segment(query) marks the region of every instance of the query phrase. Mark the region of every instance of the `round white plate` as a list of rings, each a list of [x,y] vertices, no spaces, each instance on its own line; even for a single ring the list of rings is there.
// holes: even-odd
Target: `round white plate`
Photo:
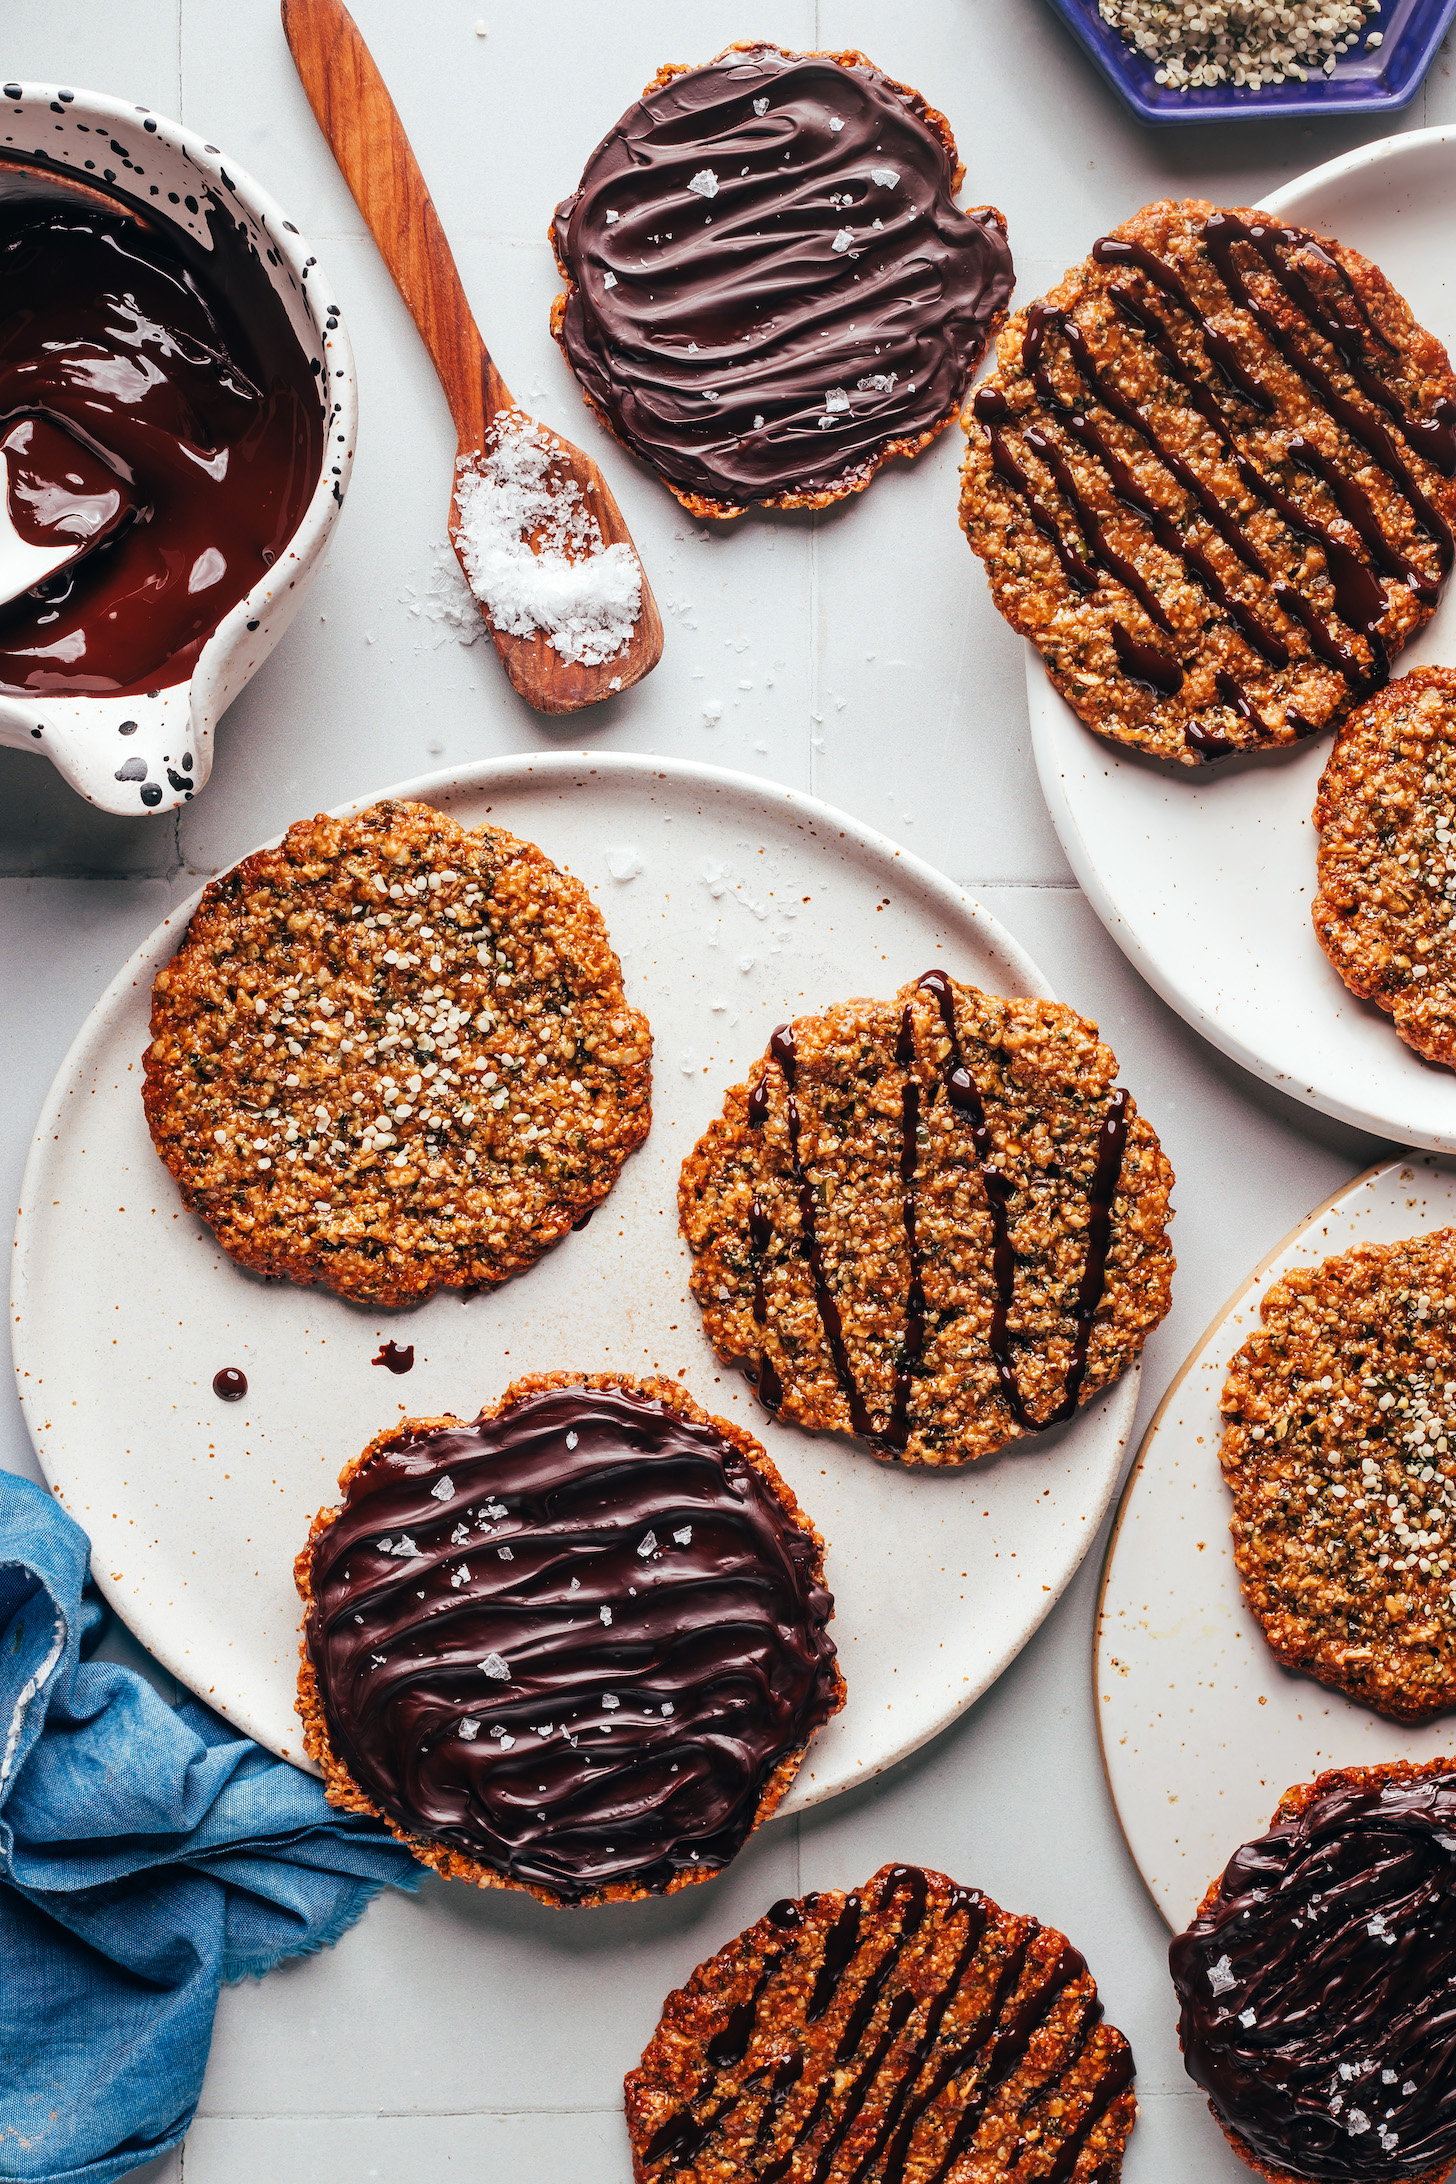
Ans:
[[[592,889],[656,1039],[652,1134],[592,1224],[492,1295],[443,1294],[413,1312],[382,1313],[243,1274],[185,1209],[150,1143],[139,1098],[151,979],[176,946],[192,905],[168,919],[114,981],[64,1063],[42,1117],[25,1178],[13,1294],[16,1362],[24,1411],[46,1479],[91,1536],[97,1581],[131,1628],[173,1673],[265,1745],[297,1761],[295,1556],[315,1510],[335,1499],[338,1469],[399,1412],[469,1414],[522,1373],[553,1368],[660,1370],[759,1435],[824,1534],[849,1703],[814,1746],[788,1804],[802,1807],[877,1772],[928,1739],[989,1685],[1036,1629],[1079,1563],[1111,1498],[1136,1402],[1136,1373],[1026,1451],[961,1475],[916,1474],[879,1463],[850,1443],[778,1426],[713,1355],[690,1297],[675,1208],[679,1163],[781,1020],[864,990],[887,994],[936,963],[998,992],[1047,994],[1045,980],[999,926],[951,883],[841,813],[760,780],[644,758],[571,753],[482,764],[388,792],[427,798],[471,825],[489,818],[534,841]],[[416,1347],[408,1379],[371,1365],[383,1337]],[[246,1370],[248,1398],[229,1406],[212,1396],[212,1375],[224,1365]]]
[[[1318,1109],[1403,1143],[1456,1151],[1456,1085],[1448,1072],[1427,1065],[1398,1039],[1384,1013],[1348,993],[1318,946],[1311,919],[1317,839],[1311,821],[1316,786],[1331,745],[1327,736],[1278,755],[1238,758],[1202,773],[1121,752],[1086,729],[1057,692],[1028,645],[1027,674],[1034,747],[1042,790],[1068,861],[1109,931],[1148,982],[1204,1036],[1247,1068]],[[1259,202],[1356,247],[1381,265],[1422,321],[1456,352],[1456,309],[1450,236],[1456,216],[1456,128],[1431,128],[1386,140],[1331,162]],[[1450,586],[1431,623],[1395,662],[1396,674],[1426,662],[1456,663],[1456,586]]]
[[[1279,1666],[1241,1597],[1229,1531],[1231,1500],[1219,1466],[1220,1399],[1229,1360],[1258,1323],[1260,1303],[1270,1284],[1293,1266],[1318,1262],[1362,1242],[1389,1242],[1456,1223],[1456,1165],[1426,1153],[1378,1165],[1308,1216],[1266,1259],[1215,1320],[1179,1372],[1151,1423],[1123,1494],[1105,1563],[1094,1653],[1094,1680],[1104,1764],[1122,1830],[1141,1875],[1170,1926],[1181,1930],[1235,1847],[1265,1829],[1284,1789],[1332,1767],[1442,1757],[1456,1749],[1456,1723],[1448,1718],[1412,1731]]]

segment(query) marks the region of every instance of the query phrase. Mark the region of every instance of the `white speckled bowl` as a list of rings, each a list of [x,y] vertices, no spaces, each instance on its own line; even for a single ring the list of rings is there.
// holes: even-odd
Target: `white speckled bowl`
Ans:
[[[43,698],[36,703],[0,691],[0,743],[47,755],[74,789],[99,808],[129,817],[167,812],[190,800],[210,776],[214,724],[288,628],[316,571],[347,488],[356,440],[357,392],[352,350],[325,277],[308,244],[269,195],[232,161],[181,125],[104,94],[10,80],[0,87],[0,155],[47,162],[79,179],[112,184],[211,247],[199,189],[210,192],[248,228],[317,381],[328,416],[323,469],[296,531],[264,582],[230,609],[204,645],[190,680],[147,696]],[[136,723],[121,741],[121,723]]]

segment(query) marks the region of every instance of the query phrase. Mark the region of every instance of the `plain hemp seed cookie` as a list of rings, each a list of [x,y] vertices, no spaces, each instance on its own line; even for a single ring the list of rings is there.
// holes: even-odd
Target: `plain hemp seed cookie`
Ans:
[[[1277,1659],[1394,1719],[1420,1723],[1456,1701],[1456,1230],[1445,1230],[1390,1245],[1364,1246],[1284,1276],[1270,1287],[1261,1304],[1261,1326],[1231,1359],[1221,1406],[1227,1422],[1219,1458],[1233,1498],[1234,1555],[1245,1597]]]
[[[1416,669],[1358,708],[1341,727],[1319,786],[1314,818],[1320,833],[1314,924],[1320,943],[1347,987],[1391,1015],[1397,1035],[1429,1061],[1456,1065],[1456,671],[1429,666]]]
[[[155,979],[143,1102],[154,1143],[183,1193],[231,1256],[253,1271],[385,1306],[412,1304],[442,1286],[494,1285],[528,1265],[604,1199],[650,1126],[650,1030],[625,1000],[620,966],[587,891],[530,844],[492,826],[469,831],[426,804],[385,801],[350,819],[309,819],[208,887],[173,960]]]
[[[1456,2159],[1456,2078],[1450,2059],[1451,1992],[1456,1973],[1456,1774],[1450,1759],[1421,1764],[1397,1763],[1332,1771],[1285,1792],[1267,1833],[1239,1847],[1169,1951],[1186,2072],[1203,2091],[1232,2149],[1270,2184],[1441,2184]]]
[[[854,1000],[777,1029],[749,1084],[730,1088],[722,1112],[683,1164],[679,1187],[680,1226],[693,1254],[692,1291],[718,1355],[743,1369],[767,1409],[802,1427],[858,1434],[877,1454],[922,1464],[963,1464],[1068,1417],[1125,1369],[1168,1308],[1173,1261],[1167,1238],[1172,1169],[1091,1023],[1057,1002],[992,997],[935,969],[902,989],[893,1002]]]
[[[1430,618],[1452,564],[1456,493],[1456,384],[1446,352],[1374,265],[1349,248],[1249,208],[1226,210],[1195,200],[1152,204],[1102,238],[1052,293],[1015,316],[998,341],[998,364],[967,407],[961,519],[1002,615],[1037,647],[1054,683],[1088,726],[1107,738],[1188,764],[1291,743],[1333,724],[1387,678],[1390,658]]]
[[[294,1569],[305,1611],[297,1708],[332,1804],[378,1815],[427,1865],[478,1886],[522,1888],[547,1903],[583,1906],[673,1892],[716,1876],[788,1790],[812,1736],[845,1700],[828,1628],[834,1605],[824,1583],[823,1542],[759,1444],[743,1429],[704,1412],[675,1382],[560,1373],[523,1378],[475,1419],[407,1420],[384,1431],[341,1475],[343,1506],[320,1511]]]
[[[885,1865],[862,1889],[784,1900],[693,1972],[685,1988],[668,1995],[658,2028],[624,2089],[636,2184],[944,2184],[995,2184],[1116,2184],[1137,2111],[1132,2054],[1124,2035],[1105,2023],[1095,1981],[1078,1951],[1056,1930],[1002,1910],[984,1894],[914,1865]]]

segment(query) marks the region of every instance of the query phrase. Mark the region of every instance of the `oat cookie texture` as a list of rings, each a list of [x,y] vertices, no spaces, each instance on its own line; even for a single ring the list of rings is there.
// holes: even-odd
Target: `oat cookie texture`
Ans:
[[[879,1455],[920,1464],[965,1464],[1064,1418],[1121,1375],[1168,1309],[1173,1262],[1167,1236],[1173,1171],[1092,1024],[1058,1002],[994,997],[935,969],[888,1001],[852,1000],[782,1027],[682,1166],[679,1221],[693,1257],[691,1286],[717,1354],[744,1370],[765,1406],[789,1423],[858,1435]]]
[[[527,1266],[603,1200],[650,1126],[651,1038],[646,1019],[626,1004],[619,962],[587,891],[534,846],[490,825],[470,830],[426,804],[384,801],[349,819],[308,819],[207,887],[174,959],[155,979],[143,1102],[154,1143],[183,1193],[232,1257],[251,1270],[382,1306],[410,1305],[441,1287],[493,1285]]]
[[[1320,833],[1314,924],[1321,945],[1349,989],[1389,1013],[1399,1037],[1429,1061],[1456,1064],[1456,671],[1426,666],[1398,679],[1351,714],[1341,726],[1320,783],[1314,817]]]
[[[410,1419],[387,1429],[341,1472],[342,1505],[320,1511],[294,1567],[304,1611],[297,1706],[331,1803],[378,1816],[427,1865],[473,1885],[522,1889],[548,1904],[581,1907],[675,1892],[720,1873],[787,1791],[815,1734],[844,1703],[824,1576],[824,1542],[759,1444],[744,1430],[705,1411],[675,1382],[560,1372],[524,1377],[474,1419]]]
[[[990,2184],[1005,2177],[1032,2184],[1116,2184],[1137,2111],[1129,2043],[1104,2020],[1095,1982],[1079,1952],[1056,1930],[1004,1911],[979,1891],[913,1865],[886,1865],[855,1892],[826,1891],[779,1902],[667,1997],[658,2028],[624,2089],[636,2184],[951,2184]]]
[[[1234,1556],[1245,1598],[1279,1661],[1396,1720],[1419,1723],[1456,1703],[1456,1231],[1447,1229],[1388,1245],[1367,1245],[1282,1276],[1264,1295],[1260,1327],[1231,1359],[1221,1405],[1226,1421],[1219,1459],[1232,1494]]]
[[[1038,649],[1053,682],[1087,725],[1110,740],[1192,766],[1241,750],[1283,747],[1333,725],[1386,680],[1391,659],[1432,614],[1452,563],[1456,494],[1456,384],[1446,352],[1375,265],[1350,248],[1257,211],[1192,200],[1155,202],[1103,237],[1050,294],[1014,316],[997,343],[997,366],[967,405],[961,517],[970,545],[985,563],[997,609]]]

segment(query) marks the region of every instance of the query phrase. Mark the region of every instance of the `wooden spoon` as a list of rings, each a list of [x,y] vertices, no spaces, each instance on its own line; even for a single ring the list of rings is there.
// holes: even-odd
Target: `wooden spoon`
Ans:
[[[456,477],[461,458],[479,459],[496,412],[517,409],[484,344],[415,156],[376,64],[342,0],[281,0],[283,27],[312,109],[427,348],[446,395],[458,435]],[[576,711],[634,684],[655,667],[663,649],[663,626],[644,570],[639,618],[624,650],[600,664],[568,659],[540,632],[529,638],[508,635],[486,619],[503,666],[516,690],[535,708],[552,713]],[[597,466],[588,456],[555,434],[557,475],[574,480],[608,547],[621,541],[635,554],[627,526]],[[458,556],[461,548],[458,501],[452,488],[449,531]]]

